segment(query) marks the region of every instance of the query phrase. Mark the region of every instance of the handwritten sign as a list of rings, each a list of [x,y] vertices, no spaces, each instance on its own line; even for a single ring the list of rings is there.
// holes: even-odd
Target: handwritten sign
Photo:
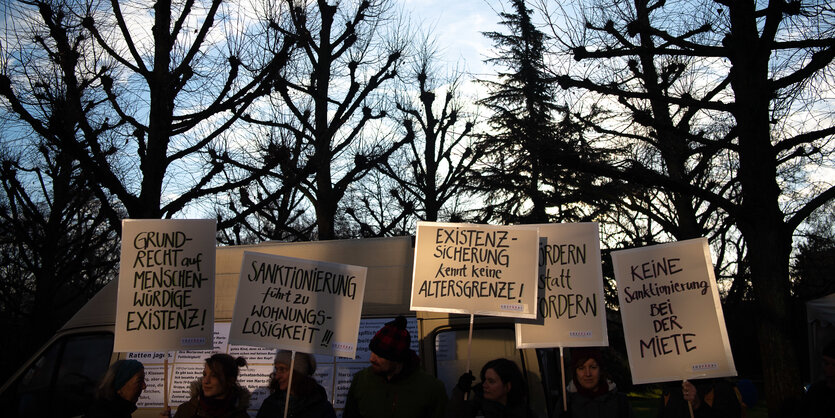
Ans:
[[[681,380],[695,378],[735,376],[736,372],[721,307],[707,240],[700,238],[680,242],[612,252],[612,257],[628,354],[633,380],[636,384]]]
[[[539,238],[537,228],[529,226],[499,226],[444,223],[418,222],[410,308],[414,310],[474,314],[526,318],[535,318],[537,294],[537,251]]]
[[[587,346],[608,346],[599,236],[599,227],[597,223],[538,224],[540,237],[537,318],[533,320],[519,320],[516,325],[516,348],[533,348]]]
[[[212,220],[124,220],[122,226],[122,239],[114,352],[173,350],[211,348],[214,316],[214,285],[216,221]]]
[[[230,333],[230,343],[282,349],[352,358],[355,356],[367,269],[363,267],[309,260],[252,252],[244,252],[236,302]]]

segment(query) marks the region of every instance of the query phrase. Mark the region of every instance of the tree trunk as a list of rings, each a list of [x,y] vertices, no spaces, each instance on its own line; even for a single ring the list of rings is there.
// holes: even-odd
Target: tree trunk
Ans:
[[[742,207],[737,220],[746,242],[752,274],[752,285],[757,297],[760,314],[759,333],[767,405],[770,417],[784,416],[794,399],[799,398],[801,385],[796,354],[789,338],[788,302],[789,294],[789,260],[791,249],[791,232],[787,231],[784,216],[779,206],[780,188],[777,182],[777,156],[771,140],[769,72],[768,66],[771,47],[768,40],[760,39],[755,12],[756,2],[739,2],[730,8],[731,36],[726,41],[732,63],[731,84],[736,99],[733,113],[736,119],[739,135],[739,176],[742,193]]]

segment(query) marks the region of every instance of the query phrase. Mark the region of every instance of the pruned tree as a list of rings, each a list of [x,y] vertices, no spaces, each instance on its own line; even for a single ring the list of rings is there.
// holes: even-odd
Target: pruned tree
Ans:
[[[401,208],[411,216],[427,221],[449,220],[457,216],[455,203],[466,193],[468,179],[472,174],[472,169],[479,157],[473,146],[476,109],[468,109],[460,91],[465,80],[463,73],[457,71],[449,77],[442,76],[437,66],[435,43],[425,37],[410,62],[410,67],[402,76],[402,90],[397,99],[397,116],[404,136],[413,138],[395,157],[383,163],[381,170],[396,183],[397,187],[391,187],[391,193]]]
[[[212,183],[223,167],[218,158],[227,152],[221,139],[223,134],[236,124],[249,105],[269,91],[271,81],[286,62],[291,41],[284,37],[270,37],[249,30],[259,31],[264,27],[246,26],[247,16],[237,15],[237,8],[225,8],[222,0],[183,3],[166,0],[155,1],[149,15],[147,6],[139,3],[113,1],[106,3],[65,0],[38,2],[20,0],[10,10],[19,17],[36,15],[42,30],[29,52],[44,59],[7,61],[0,83],[0,93],[9,104],[10,109],[40,134],[46,124],[35,105],[26,99],[33,90],[27,79],[14,75],[26,73],[30,65],[47,64],[59,71],[66,88],[66,112],[78,120],[78,135],[62,137],[57,145],[79,162],[79,167],[93,182],[96,192],[117,228],[120,220],[116,207],[123,207],[131,218],[162,218],[174,216],[195,200],[248,182],[254,175],[228,183]],[[14,34],[25,39],[30,32],[22,31]]]
[[[317,239],[332,239],[337,237],[337,218],[341,202],[351,186],[388,158],[408,138],[395,138],[382,128],[389,105],[385,90],[396,76],[406,45],[406,39],[397,31],[402,30],[391,14],[392,3],[387,0],[365,0],[360,2],[328,4],[325,0],[311,1],[286,0],[289,17],[282,27],[286,34],[294,34],[296,42],[291,64],[273,79],[272,107],[247,114],[246,121],[271,128],[271,142],[260,147],[261,152],[251,165],[251,169],[260,169],[260,161],[273,161],[278,164],[271,174],[276,179],[271,188],[261,192],[269,200],[282,190],[297,189],[304,195],[315,213]]]
[[[631,0],[592,5],[572,35],[562,36],[563,50],[584,65],[562,72],[558,79],[561,87],[583,91],[631,114],[630,126],[597,125],[601,130],[649,149],[659,158],[647,162],[627,155],[619,166],[583,168],[666,192],[670,213],[677,214],[677,238],[702,231],[717,234],[717,225],[732,225],[744,240],[744,263],[750,271],[749,282],[760,311],[758,328],[769,415],[780,416],[800,394],[797,354],[791,342],[789,266],[793,234],[813,211],[835,198],[832,180],[813,177],[815,168],[832,162],[831,138],[835,130],[828,111],[832,98],[830,80],[835,49],[832,28],[833,9],[827,2],[797,2],[663,1]],[[645,133],[637,136],[632,126],[640,125]],[[589,71],[599,65],[611,71]],[[555,34],[566,34],[555,26]],[[688,227],[688,218],[697,222]],[[686,214],[691,207],[696,216]]]

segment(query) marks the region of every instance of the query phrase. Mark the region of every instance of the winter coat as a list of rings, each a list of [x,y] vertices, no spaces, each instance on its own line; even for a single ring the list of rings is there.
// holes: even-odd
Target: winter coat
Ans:
[[[191,393],[191,399],[178,407],[173,418],[195,418],[199,417],[214,418],[249,418],[247,411],[250,401],[251,393],[246,389],[236,384],[233,388],[228,401],[228,406],[223,409],[220,413],[212,414],[206,407],[207,404],[217,403],[220,400],[206,399],[203,394],[202,386],[199,380],[192,383],[190,387]]]
[[[290,399],[290,405],[288,409],[288,417],[299,418],[335,418],[336,414],[331,403],[327,398],[326,391],[322,386],[317,384],[315,392],[309,395],[297,397],[291,394]],[[284,416],[286,396],[287,392],[286,391],[276,391],[266,398],[258,412],[256,418],[279,418]]]
[[[567,388],[567,404],[568,410],[564,411],[564,405],[561,400],[555,405],[554,418],[632,418],[634,415],[631,407],[625,394],[618,392],[614,383],[610,381],[608,382],[608,391],[599,395],[595,396],[580,393],[574,381],[571,381]]]
[[[827,418],[835,418],[835,389],[829,387],[826,381],[822,380],[812,384],[804,395],[800,403],[798,411],[795,415],[796,418],[814,417]]]
[[[514,405],[504,405],[499,402],[493,401],[488,399],[484,399],[482,385],[479,384],[472,387],[468,399],[464,401],[464,394],[462,390],[457,387],[454,388],[447,407],[446,418],[472,418],[482,416],[486,418],[532,418],[536,416],[527,404],[527,400]]]
[[[137,407],[134,403],[117,396],[115,399],[97,399],[90,407],[84,416],[86,418],[130,418],[132,414],[137,408]]]
[[[403,418],[443,418],[447,402],[445,387],[441,381],[412,365],[390,380],[383,376],[374,373],[370,367],[363,369],[355,374],[349,389],[343,414],[343,418],[388,418],[392,417]]]

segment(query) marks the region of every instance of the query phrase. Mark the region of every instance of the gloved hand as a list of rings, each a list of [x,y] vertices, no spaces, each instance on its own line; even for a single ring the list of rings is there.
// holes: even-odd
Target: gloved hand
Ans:
[[[475,378],[471,371],[469,371],[461,375],[456,386],[458,388],[465,393],[469,392],[474,382]]]

